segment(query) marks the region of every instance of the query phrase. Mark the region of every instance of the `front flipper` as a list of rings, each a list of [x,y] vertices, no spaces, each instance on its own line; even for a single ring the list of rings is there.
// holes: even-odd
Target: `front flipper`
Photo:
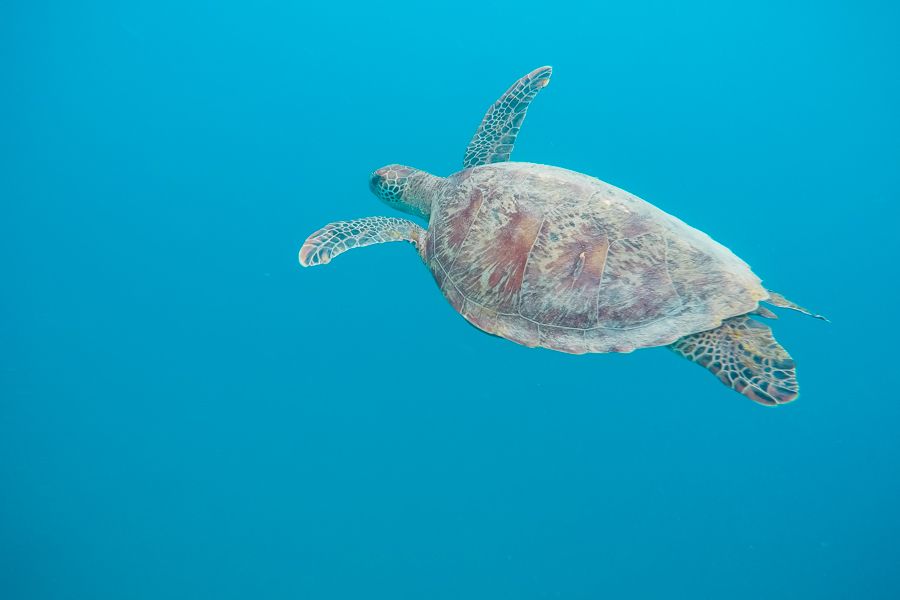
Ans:
[[[769,327],[746,316],[738,316],[725,321],[718,328],[686,336],[669,346],[673,351],[707,368],[725,384],[758,403],[772,406],[793,401],[799,394],[795,365],[789,354],[775,340]]]
[[[331,223],[310,235],[304,243],[299,253],[299,262],[303,267],[326,264],[338,255],[352,248],[361,247],[384,242],[403,241],[411,242],[418,248],[421,256],[424,249],[425,230],[414,222],[403,219],[391,217],[369,217],[348,221],[343,221]]]
[[[547,66],[536,69],[513,84],[488,110],[481,124],[467,148],[462,168],[468,168],[492,163],[508,161],[528,107],[539,91],[549,83],[552,67]]]

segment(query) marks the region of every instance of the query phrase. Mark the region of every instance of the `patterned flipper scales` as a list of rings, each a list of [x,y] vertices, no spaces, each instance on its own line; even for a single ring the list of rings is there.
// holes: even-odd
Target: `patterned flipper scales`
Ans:
[[[492,163],[508,161],[528,107],[539,91],[549,83],[552,70],[548,65],[533,71],[516,82],[489,108],[474,136],[467,147],[463,165],[463,169]]]
[[[304,243],[299,253],[299,263],[305,267],[326,264],[338,255],[350,249],[384,242],[407,241],[413,243],[422,253],[425,232],[420,226],[406,219],[390,217],[368,217],[349,221],[343,221],[331,223],[310,235]]]
[[[789,354],[775,340],[769,327],[746,316],[739,316],[724,321],[719,328],[686,336],[669,346],[675,352],[707,368],[725,384],[758,403],[773,406],[793,401],[799,394],[795,365]]]

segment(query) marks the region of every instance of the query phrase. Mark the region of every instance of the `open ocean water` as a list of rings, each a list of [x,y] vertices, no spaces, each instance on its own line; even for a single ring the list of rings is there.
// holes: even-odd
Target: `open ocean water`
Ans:
[[[900,165],[900,10],[891,2],[371,3],[8,0],[0,9],[0,594],[4,600],[234,598],[297,599],[900,598],[900,395],[897,388]],[[371,170],[398,161],[445,176],[459,169],[466,145],[488,106],[517,78],[545,63],[555,66],[553,81],[531,107],[512,159],[569,167],[623,187],[712,235],[747,261],[771,288],[833,319],[831,325],[782,310],[774,335],[796,357],[802,392],[798,402],[774,410],[761,407],[721,385],[709,373],[661,348],[618,355],[573,356],[526,348],[478,332],[453,311],[410,246],[388,243],[348,253],[324,268],[300,269],[296,254],[305,236],[329,221],[391,213],[366,188]]]

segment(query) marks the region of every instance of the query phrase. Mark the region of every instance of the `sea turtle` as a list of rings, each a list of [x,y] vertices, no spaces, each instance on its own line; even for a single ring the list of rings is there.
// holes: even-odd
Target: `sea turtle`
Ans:
[[[391,217],[372,217],[332,223],[310,235],[298,253],[301,266],[323,265],[348,249],[392,241],[412,241],[449,303],[477,328],[529,347],[538,346],[569,353],[629,352],[641,348],[664,346],[712,371],[723,383],[763,405],[788,403],[799,395],[794,361],[774,339],[769,327],[747,315],[776,318],[760,301],[819,317],[764,287],[745,262],[704,233],[627,192],[592,177],[558,167],[508,161],[530,103],[551,78],[551,67],[540,67],[518,80],[490,107],[466,150],[462,170],[444,179],[404,165],[388,165],[372,173],[369,187],[387,205],[428,220],[428,230],[409,220]]]

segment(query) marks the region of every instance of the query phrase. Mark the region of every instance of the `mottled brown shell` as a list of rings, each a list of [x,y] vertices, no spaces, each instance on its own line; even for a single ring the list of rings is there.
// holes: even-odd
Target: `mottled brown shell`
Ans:
[[[639,348],[669,344],[686,335],[718,327],[723,319],[750,312],[768,295],[748,266],[726,248],[704,234],[629,193],[582,174],[550,166],[507,162],[471,168],[450,177],[440,198],[433,205],[424,257],[445,296],[466,319],[481,329],[528,346],[541,346],[571,353],[598,352],[627,352]]]

